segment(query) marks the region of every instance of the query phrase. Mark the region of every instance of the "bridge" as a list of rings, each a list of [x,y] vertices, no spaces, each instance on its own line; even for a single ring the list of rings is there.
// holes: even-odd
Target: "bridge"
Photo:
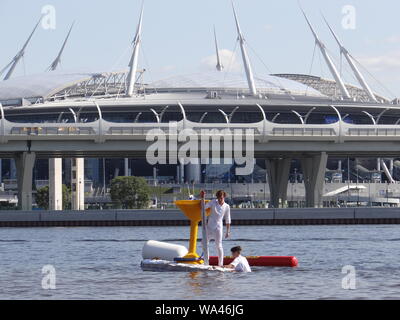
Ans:
[[[229,132],[234,136],[238,131],[244,138],[246,131],[251,130],[254,136],[254,145],[256,157],[282,156],[290,154],[294,155],[309,152],[325,152],[330,155],[344,156],[357,154],[357,157],[378,155],[387,156],[399,156],[400,124],[384,125],[375,123],[370,125],[352,124],[343,121],[342,117],[337,108],[331,106],[337,114],[338,121],[331,124],[285,124],[268,121],[263,108],[259,106],[264,120],[256,123],[198,123],[187,120],[183,106],[178,102],[182,111],[183,119],[175,124],[178,133],[188,128],[198,135],[218,133],[222,139],[224,134]],[[144,157],[146,149],[153,141],[146,141],[146,136],[156,129],[162,130],[167,137],[176,137],[177,133],[170,133],[170,123],[115,123],[103,119],[99,104],[95,102],[98,111],[99,117],[96,121],[85,123],[78,122],[74,123],[15,123],[5,119],[4,110],[0,104],[0,109],[2,117],[0,121],[0,154],[2,158],[13,157],[20,152],[34,152],[41,158],[82,156],[88,157],[117,156],[125,156]],[[209,130],[218,130],[213,132]]]
[[[335,105],[330,107],[337,113],[338,121],[331,124],[307,124],[304,120],[299,124],[285,124],[268,121],[262,107],[258,105],[263,118],[261,122],[244,124],[232,123],[198,123],[187,120],[184,106],[178,102],[183,117],[181,121],[176,122],[176,132],[169,132],[170,124],[158,122],[150,123],[114,123],[103,119],[101,109],[97,102],[93,102],[98,112],[98,120],[86,123],[15,123],[5,119],[4,110],[0,107],[2,117],[0,121],[0,158],[14,158],[16,162],[20,207],[26,210],[31,209],[32,195],[32,169],[36,158],[46,158],[50,159],[92,157],[121,157],[144,158],[148,147],[155,141],[147,141],[145,137],[155,129],[162,130],[168,138],[176,138],[183,129],[190,129],[193,134],[213,136],[212,130],[218,130],[217,135],[222,141],[229,131],[233,136],[239,132],[245,141],[248,130],[253,131],[254,158],[265,159],[269,183],[272,187],[271,202],[276,207],[285,200],[291,160],[300,158],[305,178],[306,198],[307,206],[316,207],[321,206],[322,188],[328,156],[387,157],[397,157],[400,152],[400,125],[381,125],[375,121],[370,125],[350,124],[345,122]],[[59,170],[53,170],[54,175],[50,175],[50,188],[58,180],[55,176]],[[198,145],[200,152],[202,147],[199,141]]]

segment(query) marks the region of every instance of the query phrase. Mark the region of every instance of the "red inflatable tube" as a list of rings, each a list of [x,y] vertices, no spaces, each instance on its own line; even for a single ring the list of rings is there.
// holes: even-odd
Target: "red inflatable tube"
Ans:
[[[282,267],[294,267],[298,266],[298,261],[296,257],[292,256],[250,256],[246,257],[248,261],[250,266],[261,266]],[[209,265],[218,265],[218,257],[212,255],[209,259]],[[224,261],[223,264],[226,265],[230,264],[234,259],[231,257],[224,257]]]

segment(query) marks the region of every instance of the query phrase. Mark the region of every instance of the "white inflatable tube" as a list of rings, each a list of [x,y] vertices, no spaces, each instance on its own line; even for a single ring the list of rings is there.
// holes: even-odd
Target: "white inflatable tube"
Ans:
[[[162,242],[152,240],[148,240],[144,245],[142,251],[142,255],[143,259],[157,259],[170,261],[174,261],[174,258],[179,257],[184,257],[188,253],[188,249],[181,245],[173,244]]]

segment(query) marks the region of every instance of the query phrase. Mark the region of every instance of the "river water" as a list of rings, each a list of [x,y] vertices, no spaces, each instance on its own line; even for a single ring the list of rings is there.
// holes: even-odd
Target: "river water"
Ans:
[[[190,273],[182,272],[158,272],[142,271],[140,267],[142,245],[150,239],[188,245],[189,227],[97,227],[65,228],[0,228],[0,299],[232,299],[400,299],[400,258],[398,253],[400,241],[400,227],[395,225],[350,225],[346,226],[233,226],[232,238],[223,242],[227,254],[231,246],[241,245],[246,255],[295,255],[299,261],[299,268],[256,268],[249,274],[209,272]],[[55,268],[55,289],[43,289],[42,282],[49,283],[42,269],[47,264]],[[355,270],[355,289],[347,289],[351,281],[343,281],[344,276],[351,280],[353,273],[342,273],[343,266],[353,266],[346,270]],[[211,242],[211,255],[216,253]]]

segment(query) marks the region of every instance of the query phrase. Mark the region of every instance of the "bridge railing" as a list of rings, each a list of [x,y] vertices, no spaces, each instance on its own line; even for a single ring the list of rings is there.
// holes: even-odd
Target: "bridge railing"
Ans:
[[[96,133],[94,129],[90,127],[12,127],[9,135],[24,136],[41,136],[41,135],[45,136],[50,135],[69,135],[67,136],[74,135],[95,135]]]
[[[274,128],[272,131],[272,135],[275,136],[306,136],[311,137],[316,136],[320,137],[325,136],[332,137],[336,136],[336,133],[334,129],[330,128],[288,128],[282,127],[284,128]]]
[[[396,137],[396,136],[400,137],[400,128],[388,128],[376,129],[370,128],[372,129],[360,128],[349,128],[348,131],[348,135],[351,136],[378,136],[391,137],[389,136]]]
[[[235,123],[196,123],[185,120],[175,123],[177,132],[183,129],[190,129],[199,134],[214,134],[222,135],[228,130],[234,134],[239,133],[243,134],[249,129],[253,130],[255,138],[264,141],[277,139],[286,140],[290,139],[310,141],[314,139],[339,142],[370,139],[400,140],[400,125],[357,125],[340,122],[332,124],[282,124],[263,121],[256,123],[241,124]],[[102,119],[87,123],[16,123],[1,119],[0,143],[5,143],[9,140],[30,140],[52,138],[64,140],[73,139],[91,139],[101,142],[108,140],[114,140],[120,137],[126,139],[131,136],[136,139],[143,138],[153,130],[158,129],[170,135],[170,123],[113,123]]]

